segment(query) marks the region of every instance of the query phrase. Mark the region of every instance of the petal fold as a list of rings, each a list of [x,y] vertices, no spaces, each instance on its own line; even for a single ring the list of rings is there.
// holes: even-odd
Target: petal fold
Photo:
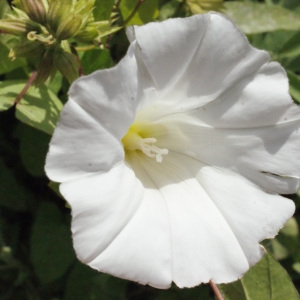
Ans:
[[[120,164],[107,173],[96,174],[76,180],[62,184],[60,190],[72,207],[72,228],[74,245],[78,258],[83,262],[100,271],[131,280],[144,284],[148,284],[160,288],[168,288],[172,283],[171,270],[171,257],[169,225],[166,207],[162,198],[158,191],[144,188],[131,169],[124,164]]]
[[[157,118],[164,114],[189,111],[196,109],[219,98],[224,93],[229,90],[236,84],[246,78],[250,81],[259,68],[268,62],[270,58],[268,53],[254,48],[250,45],[243,33],[238,30],[232,22],[221,15],[216,13],[210,13],[205,15],[197,15],[190,18],[168,20],[162,23],[151,23],[146,26],[134,27],[133,36],[137,42],[138,46],[136,50],[138,59],[142,61],[151,75],[160,97],[153,107],[148,110],[143,114],[143,118],[147,117],[153,119]]]
[[[109,171],[114,165],[124,160],[124,152],[121,140],[134,120],[137,107],[139,104],[138,98],[137,77],[138,70],[136,60],[134,55],[135,47],[135,42],[130,47],[126,56],[117,66],[111,69],[98,71],[88,76],[82,77],[73,83],[69,92],[69,99],[62,112],[59,122],[52,138],[45,168],[48,177],[54,181],[60,182],[64,182],[78,178],[92,173]]]

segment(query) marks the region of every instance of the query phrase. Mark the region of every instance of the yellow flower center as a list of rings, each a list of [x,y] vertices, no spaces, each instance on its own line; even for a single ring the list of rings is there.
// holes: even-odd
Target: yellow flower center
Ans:
[[[141,151],[149,157],[154,158],[155,158],[157,162],[161,163],[163,159],[162,155],[167,155],[169,151],[167,150],[169,149],[163,149],[158,147],[153,144],[157,142],[156,138],[150,137],[144,137],[143,131],[138,129],[140,128],[135,124],[129,128],[127,134],[123,137],[122,141],[124,148],[125,151],[137,151],[135,150]]]

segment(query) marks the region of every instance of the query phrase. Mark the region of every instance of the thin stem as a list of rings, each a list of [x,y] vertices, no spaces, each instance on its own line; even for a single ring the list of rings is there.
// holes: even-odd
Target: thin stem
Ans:
[[[209,283],[215,295],[218,300],[225,300],[220,291],[217,285],[211,280],[210,279]]]
[[[79,76],[83,76],[84,74],[82,64],[77,52],[76,48],[71,45],[71,51],[73,55],[74,55],[79,67],[78,66],[78,70]]]
[[[118,0],[114,7],[113,11],[116,12],[118,9],[122,0]]]
[[[86,46],[81,46],[75,47],[76,51],[86,51],[95,49],[97,47],[94,45],[90,45]]]
[[[26,84],[19,94],[17,96],[15,99],[14,103],[17,105],[25,94],[26,94],[27,91],[35,79],[37,75],[37,71],[34,71],[29,78]]]
[[[138,10],[141,5],[145,0],[139,0],[137,4],[134,9],[126,20],[124,21],[123,22],[120,26],[122,27],[126,25],[134,16]]]

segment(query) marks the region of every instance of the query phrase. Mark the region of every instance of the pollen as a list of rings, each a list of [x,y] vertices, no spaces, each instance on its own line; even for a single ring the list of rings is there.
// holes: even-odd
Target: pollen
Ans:
[[[163,159],[163,155],[167,155],[169,151],[168,149],[158,147],[158,146],[154,145],[157,141],[157,139],[153,137],[143,137],[142,133],[137,130],[137,126],[133,125],[129,130],[122,140],[123,145],[125,151],[140,151],[147,155],[148,157],[155,158],[157,162],[161,163]]]

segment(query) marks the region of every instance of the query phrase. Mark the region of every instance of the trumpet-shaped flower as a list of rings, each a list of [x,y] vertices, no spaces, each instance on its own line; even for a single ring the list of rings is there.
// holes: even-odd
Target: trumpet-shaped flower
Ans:
[[[230,21],[220,14],[210,13],[183,19],[175,19],[129,28],[127,32],[130,42],[128,52],[115,68],[99,71],[79,79],[71,86],[68,99],[52,139],[46,163],[46,172],[50,179],[61,183],[60,191],[72,207],[72,229],[74,246],[79,259],[97,270],[159,288],[168,288],[173,281],[180,287],[191,287],[210,280],[219,283],[234,281],[240,277],[263,256],[264,250],[258,243],[264,239],[274,237],[294,211],[294,202],[279,195],[294,193],[298,187],[300,171],[300,111],[288,94],[288,82],[285,71],[277,62],[270,62],[269,53],[252,48],[242,33]]]

